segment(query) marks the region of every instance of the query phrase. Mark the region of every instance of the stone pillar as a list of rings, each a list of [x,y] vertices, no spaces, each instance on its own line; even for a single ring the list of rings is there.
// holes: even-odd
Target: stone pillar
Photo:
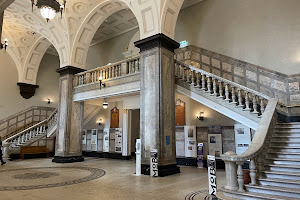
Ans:
[[[175,80],[174,53],[174,49],[178,48],[179,44],[163,34],[158,34],[134,43],[140,50],[140,61],[141,65],[140,70],[141,75],[140,108],[140,133],[142,144],[142,173],[147,175],[150,174],[150,153],[151,149],[157,149],[158,153],[158,176],[165,176],[175,174],[181,172],[176,162],[175,126],[175,99],[174,94]]]
[[[53,162],[62,163],[80,162],[85,160],[82,156],[82,136],[83,114],[83,102],[74,102],[73,99],[74,92],[73,88],[73,84],[74,74],[79,73],[85,71],[82,69],[70,66],[67,66],[57,70],[58,73],[60,73],[59,88],[60,93],[59,97],[58,108],[58,117],[57,122],[58,122],[56,138],[55,156],[54,157]]]

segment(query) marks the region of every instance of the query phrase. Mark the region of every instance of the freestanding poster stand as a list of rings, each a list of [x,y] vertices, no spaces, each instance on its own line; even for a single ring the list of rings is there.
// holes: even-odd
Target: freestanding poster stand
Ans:
[[[93,151],[97,151],[98,136],[98,130],[96,129],[92,129],[91,132],[91,150]]]
[[[139,176],[141,175],[141,139],[137,139],[136,142],[136,175]]]
[[[110,139],[109,135],[110,136],[109,132],[109,128],[104,128],[103,135],[103,152],[107,152],[108,154],[109,150],[109,143]]]

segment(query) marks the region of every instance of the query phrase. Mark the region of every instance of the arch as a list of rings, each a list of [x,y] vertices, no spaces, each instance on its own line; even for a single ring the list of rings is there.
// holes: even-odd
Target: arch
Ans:
[[[42,36],[33,44],[33,45],[26,57],[26,59],[23,65],[22,70],[21,76],[19,78],[19,82],[27,83],[29,84],[36,85],[37,76],[41,61],[48,48],[49,48],[51,44],[47,39]]]
[[[92,40],[97,30],[107,17],[116,12],[123,9],[128,8],[132,11],[138,22],[140,30],[140,38],[144,38],[154,34],[154,33],[158,33],[159,29],[158,24],[157,6],[155,1],[139,0],[135,1],[125,0],[108,0],[101,3],[94,7],[94,9],[89,12],[77,30],[79,30],[75,34],[74,40],[73,44],[71,48],[71,58],[70,62],[72,66],[83,68],[85,68],[85,66],[88,50]]]
[[[40,34],[44,37],[48,39],[49,42],[53,44],[57,51],[59,55],[60,61],[61,66],[69,65],[68,60],[70,49],[68,33],[68,29],[66,23],[65,15],[63,15],[62,20],[59,16],[47,23],[45,19],[42,18],[40,14],[38,9],[35,9],[33,13],[31,10],[31,6],[30,1],[16,0],[6,9],[4,17],[4,22],[17,24],[26,27],[35,32]]]
[[[175,35],[175,29],[178,16],[184,0],[175,0],[171,1],[165,1],[165,2],[162,9],[161,22],[161,32],[172,39],[174,39]]]

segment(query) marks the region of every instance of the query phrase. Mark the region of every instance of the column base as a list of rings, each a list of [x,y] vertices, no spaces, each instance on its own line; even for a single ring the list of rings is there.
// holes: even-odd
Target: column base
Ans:
[[[84,160],[83,156],[76,156],[66,157],[54,156],[54,160],[53,158],[52,162],[59,163],[68,163],[79,162],[83,162]]]
[[[172,164],[170,165],[158,166],[158,175],[159,177],[163,177],[175,174],[180,173],[180,167],[177,166],[177,164]],[[141,173],[145,175],[150,175],[150,165],[148,165],[142,164],[141,167]]]

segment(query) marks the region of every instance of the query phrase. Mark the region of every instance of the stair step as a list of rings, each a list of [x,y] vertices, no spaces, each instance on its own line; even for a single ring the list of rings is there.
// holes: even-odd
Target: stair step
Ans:
[[[282,152],[270,151],[269,149],[267,156],[269,158],[281,158],[292,159],[296,159],[300,160],[300,152]]]
[[[276,164],[283,165],[295,165],[300,166],[300,160],[298,159],[293,159],[277,158],[266,158],[265,160],[268,162],[265,164],[274,164],[278,165]]]
[[[271,145],[270,144],[269,151],[275,151],[286,152],[290,152],[299,153],[300,151],[300,147],[294,146],[295,147],[283,146]]]
[[[300,141],[286,141],[288,140],[275,141],[271,140],[270,143],[270,147],[276,146],[278,144],[288,147],[294,147],[299,148],[300,144]]]
[[[298,128],[280,128],[276,127],[274,131],[274,132],[278,133],[276,132],[281,133],[288,133],[286,132],[291,133],[300,133],[300,129]]]
[[[297,138],[300,137],[300,133],[292,132],[273,132],[272,137],[293,137]]]
[[[258,179],[260,184],[260,185],[265,186],[267,185],[270,186],[282,187],[289,188],[299,189],[300,187],[300,181],[287,179],[268,179],[260,178]]]
[[[236,200],[238,199],[247,200],[300,200],[296,198],[291,198],[280,196],[275,196],[267,194],[258,193],[250,192],[245,192],[241,193],[236,191],[222,190],[218,190],[221,191],[217,193],[217,195],[218,199],[223,200],[232,200],[227,197],[229,197]],[[222,193],[224,194],[226,195],[222,195]]]
[[[300,173],[294,172],[290,172],[274,171],[264,171],[263,173],[267,178],[276,179],[283,179],[296,180],[300,181]]]
[[[273,142],[277,142],[290,143],[295,143],[300,144],[300,135],[299,133],[299,137],[282,137],[272,136],[271,143]]]
[[[256,186],[246,185],[247,191],[251,192],[260,193],[278,196],[294,198],[300,198],[300,191],[299,189],[291,188],[285,188],[273,186]]]

